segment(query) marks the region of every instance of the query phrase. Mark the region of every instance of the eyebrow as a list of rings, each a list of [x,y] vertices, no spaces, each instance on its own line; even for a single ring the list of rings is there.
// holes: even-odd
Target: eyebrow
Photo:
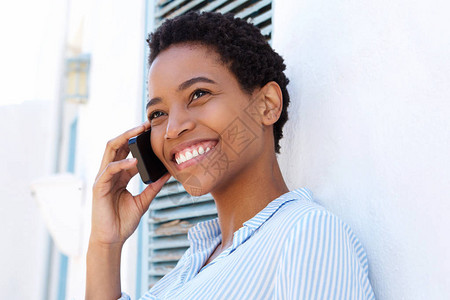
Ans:
[[[188,80],[180,84],[178,88],[178,91],[181,91],[186,89],[195,84],[195,83],[202,82],[214,84],[216,84],[216,82],[206,77],[205,77],[199,76],[201,77],[195,77]]]
[[[178,91],[182,91],[199,82],[209,83],[214,84],[216,84],[216,82],[206,77],[198,76],[200,77],[195,77],[188,80],[182,83],[178,86]],[[156,97],[149,100],[146,105],[146,110],[151,106],[158,104],[162,102],[162,100],[160,97]]]
[[[153,98],[148,101],[146,105],[146,109],[147,111],[149,107],[157,104],[163,101],[162,100],[162,99],[158,97],[154,98]]]

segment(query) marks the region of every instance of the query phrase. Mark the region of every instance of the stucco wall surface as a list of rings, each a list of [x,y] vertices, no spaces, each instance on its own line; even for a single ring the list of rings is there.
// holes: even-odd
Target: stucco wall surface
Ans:
[[[51,163],[51,156],[47,155],[51,152],[51,123],[47,120],[52,111],[50,101],[28,101],[21,104],[0,106],[0,139],[2,143],[0,149],[2,160],[0,171],[0,212],[2,245],[0,249],[0,264],[2,271],[0,275],[0,291],[3,299],[40,299],[44,292],[46,260],[48,248],[49,237],[39,210],[37,203],[32,197],[30,187],[33,180],[50,172],[48,167]]]
[[[290,119],[286,126],[280,158],[281,166],[291,188],[306,186],[313,191],[318,201],[337,214],[353,228],[365,246],[369,257],[371,280],[378,299],[447,299],[450,294],[450,241],[447,231],[450,227],[450,199],[448,190],[450,186],[450,86],[447,81],[450,76],[450,32],[450,19],[445,17],[449,5],[441,1],[300,1],[275,1],[273,46],[286,60],[291,92]]]
[[[76,166],[76,172],[84,181],[87,187],[85,195],[86,203],[86,212],[84,225],[85,231],[83,236],[84,244],[84,251],[83,256],[71,260],[71,269],[68,279],[67,296],[71,299],[84,299],[85,282],[85,259],[90,231],[92,196],[92,186],[95,180],[107,142],[127,130],[140,124],[142,119],[143,100],[144,56],[145,36],[144,32],[145,16],[144,1],[127,2],[113,1],[106,3],[102,0],[88,2],[84,26],[85,26],[83,40],[81,46],[83,53],[89,53],[91,57],[89,102],[78,107],[79,124],[77,139]],[[134,299],[136,290],[137,240],[137,231],[127,240],[122,253],[121,278],[122,290],[126,292]],[[138,178],[134,178],[130,188],[135,194],[138,190]]]

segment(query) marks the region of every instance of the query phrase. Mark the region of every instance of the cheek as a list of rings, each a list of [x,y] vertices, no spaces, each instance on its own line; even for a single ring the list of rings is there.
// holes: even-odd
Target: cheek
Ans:
[[[196,115],[197,120],[205,124],[212,129],[218,133],[222,133],[222,132],[227,126],[231,124],[234,119],[239,116],[239,110],[231,103],[227,103],[226,99],[216,99],[220,101],[214,101],[213,103],[209,103],[203,107],[199,111]]]
[[[264,147],[265,139],[263,135],[263,126],[258,121],[257,114],[253,109],[253,104],[245,99],[246,103],[242,102],[235,106],[222,109],[227,112],[217,116],[217,121],[221,123],[219,127],[221,128],[220,134],[226,145],[227,149],[232,150],[228,153],[235,156],[229,157],[232,159],[239,159],[243,157],[248,157],[257,156]]]

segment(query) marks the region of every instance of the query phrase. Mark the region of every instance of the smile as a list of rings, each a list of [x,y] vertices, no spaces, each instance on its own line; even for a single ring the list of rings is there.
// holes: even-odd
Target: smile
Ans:
[[[214,148],[217,143],[217,141],[202,141],[204,142],[197,143],[182,150],[175,153],[174,158],[174,159],[178,166],[193,159],[194,158],[199,157],[195,160],[198,160],[207,153]]]

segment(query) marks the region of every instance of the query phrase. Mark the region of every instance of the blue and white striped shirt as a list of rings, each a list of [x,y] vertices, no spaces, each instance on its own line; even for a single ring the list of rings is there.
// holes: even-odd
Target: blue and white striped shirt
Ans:
[[[368,261],[363,247],[349,226],[314,201],[309,190],[303,188],[286,193],[269,203],[265,208],[252,218],[244,223],[242,227],[234,233],[233,244],[207,265],[202,267],[221,240],[221,232],[217,218],[199,223],[188,231],[190,245],[174,269],[154,285],[141,299],[331,299],[375,299],[368,276]],[[124,293],[121,299],[130,299]]]

